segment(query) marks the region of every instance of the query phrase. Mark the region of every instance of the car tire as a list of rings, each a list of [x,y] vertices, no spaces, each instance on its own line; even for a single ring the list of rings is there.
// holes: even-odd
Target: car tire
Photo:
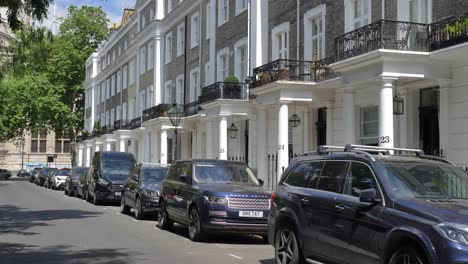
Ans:
[[[198,242],[203,241],[205,237],[205,233],[203,231],[201,219],[201,217],[197,208],[195,207],[194,207],[190,209],[189,216],[189,223],[188,227],[189,239],[193,241]]]
[[[127,204],[126,206],[125,195],[123,192],[122,194],[120,209],[120,213],[123,214],[129,214],[131,209]]]
[[[92,201],[93,205],[100,205],[100,201],[99,198],[98,199],[96,192],[93,196],[93,197]]]
[[[299,246],[298,240],[294,231],[289,225],[283,225],[278,228],[275,235],[274,247],[275,257],[275,263],[280,264],[284,263],[293,264],[304,264],[305,260],[303,256],[302,251]]]
[[[145,215],[142,209],[141,201],[139,197],[136,198],[135,207],[135,219],[139,220],[143,220],[145,216]]]
[[[423,264],[427,263],[423,254],[418,250],[412,246],[410,245],[402,245],[393,253],[389,261],[388,260],[388,264],[401,264],[406,263]],[[410,262],[406,262],[404,261],[409,261]]]
[[[87,190],[85,195],[85,199],[87,202],[91,202],[91,197],[89,193],[89,190]]]
[[[69,192],[68,192],[65,188],[64,193],[66,196],[70,196]]]
[[[170,230],[173,226],[174,222],[170,219],[167,213],[165,201],[161,201],[160,206],[160,208],[158,216],[158,223],[157,225],[160,229],[165,230]]]

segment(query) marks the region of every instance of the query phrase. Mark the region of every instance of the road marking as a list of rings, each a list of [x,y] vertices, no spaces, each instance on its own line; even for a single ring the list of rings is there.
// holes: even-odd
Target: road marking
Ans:
[[[242,260],[243,258],[235,255],[233,254],[228,254],[229,256]]]

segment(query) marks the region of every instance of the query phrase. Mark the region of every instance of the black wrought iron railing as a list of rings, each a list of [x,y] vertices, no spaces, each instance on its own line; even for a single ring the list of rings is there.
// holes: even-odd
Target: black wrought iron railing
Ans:
[[[139,117],[132,119],[130,123],[130,127],[128,128],[132,129],[135,129],[141,127],[142,123],[142,117]]]
[[[387,20],[380,20],[349,32],[335,39],[335,61],[340,61],[370,52],[379,49],[388,49],[410,51],[429,51],[429,27],[427,24]]]
[[[84,139],[84,137],[82,136],[76,136],[75,141],[76,142],[82,142]]]
[[[438,50],[466,42],[468,41],[468,12],[464,12],[464,13],[457,15],[445,18],[441,20],[434,22],[429,25],[430,35],[430,47],[432,51]]]
[[[113,125],[105,125],[107,126],[103,126],[101,130],[102,134],[112,134],[114,130],[114,129]]]
[[[245,83],[236,83],[218,82],[213,84],[206,87],[202,88],[202,93],[199,97],[199,104],[203,104],[217,100],[222,99],[248,99],[247,86]]]
[[[153,119],[155,119],[161,117],[167,117],[167,113],[170,109],[172,106],[169,104],[159,104],[159,105],[149,108],[143,111],[143,121],[147,121]]]
[[[105,130],[102,128],[98,129],[94,129],[92,133],[93,138],[94,137],[98,137],[102,135],[103,135]]]
[[[334,78],[340,75],[333,71],[328,65],[333,62],[333,58],[327,58],[316,61],[304,61],[280,59],[254,69],[253,72],[253,77],[252,88],[254,88],[270,83],[278,81],[294,81],[317,82]]]
[[[122,129],[121,128],[121,120],[118,120],[114,121],[114,131]]]
[[[185,117],[192,116],[198,114],[198,113],[201,109],[200,105],[198,100],[184,105],[184,115]]]

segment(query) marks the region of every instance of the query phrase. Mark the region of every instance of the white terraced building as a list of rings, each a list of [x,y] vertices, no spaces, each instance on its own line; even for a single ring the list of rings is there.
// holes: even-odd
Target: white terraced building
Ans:
[[[468,36],[467,13],[459,13],[468,7],[467,1],[453,0],[333,0],[319,1],[247,0],[138,0],[134,10],[126,10],[122,23],[87,61],[85,129],[92,131],[98,120],[104,129],[78,138],[76,145],[78,165],[89,165],[94,152],[100,150],[130,151],[141,162],[171,163],[176,157],[180,159],[204,158],[231,159],[249,163],[268,186],[272,187],[292,156],[316,150],[319,145],[367,144],[394,147],[421,148],[428,154],[443,156],[462,166],[468,166],[468,80],[467,74]],[[175,129],[166,114],[175,101],[184,112],[178,131],[176,147]],[[223,82],[232,74],[240,80],[239,84]]]

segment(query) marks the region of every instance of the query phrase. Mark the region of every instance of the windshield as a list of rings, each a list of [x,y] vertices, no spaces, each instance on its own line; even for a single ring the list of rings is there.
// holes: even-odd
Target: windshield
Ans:
[[[88,171],[88,169],[86,168],[74,168],[73,171],[73,179],[79,179],[79,178],[83,173]]]
[[[111,181],[123,181],[127,179],[129,174],[130,174],[131,170],[134,165],[134,162],[130,161],[120,160],[102,160],[102,163],[101,168],[103,176],[110,180]]]
[[[468,199],[468,195],[466,191],[468,184],[468,174],[462,170],[454,166],[423,163],[387,163],[383,168],[384,174],[394,194],[399,198],[441,198]]]
[[[248,166],[239,164],[224,164],[221,163],[217,164],[196,164],[194,170],[194,178],[195,182],[200,183],[225,183],[246,184],[258,186],[259,182],[252,171]]]
[[[142,181],[145,182],[162,182],[166,176],[168,169],[166,168],[146,167],[148,168],[142,168]]]
[[[56,173],[57,176],[69,176],[71,171],[67,169],[68,170],[61,170]]]

